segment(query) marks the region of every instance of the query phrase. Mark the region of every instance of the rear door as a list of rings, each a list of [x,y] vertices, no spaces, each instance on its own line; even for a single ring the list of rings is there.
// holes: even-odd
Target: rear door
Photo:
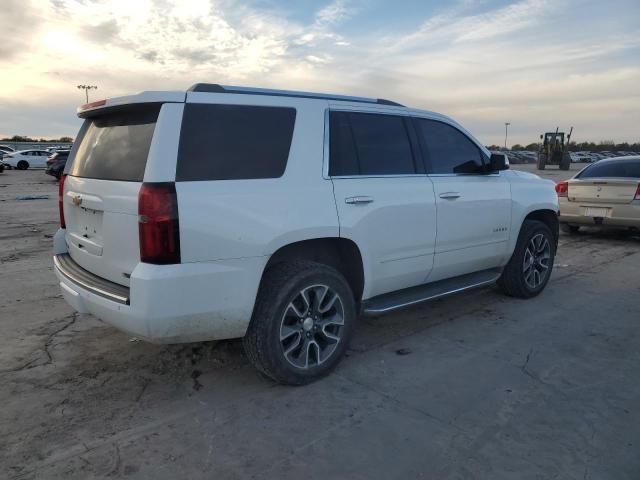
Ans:
[[[432,182],[424,175],[424,167],[417,153],[417,144],[409,117],[384,113],[345,111],[329,111],[329,126],[328,173],[333,182],[335,199],[340,223],[340,235],[355,241],[362,251],[367,282],[364,294],[364,298],[424,283],[432,268],[436,233],[435,202]]]
[[[86,120],[79,135],[68,169],[63,200],[66,225],[65,236],[70,256],[83,268],[105,279],[128,286],[131,273],[139,261],[138,216],[138,195],[145,173],[146,164],[160,109],[160,104],[136,104],[120,107],[114,111],[98,112]]]
[[[503,263],[507,250],[511,220],[511,194],[510,183],[500,172],[489,174],[484,171],[485,155],[474,141],[454,125],[435,119],[415,118],[415,123],[430,178],[434,186],[437,211],[437,237],[433,272],[430,280],[436,280],[496,267]]]
[[[46,166],[47,154],[45,151],[34,151],[33,154],[34,154],[32,162],[30,162],[32,167],[44,167]]]

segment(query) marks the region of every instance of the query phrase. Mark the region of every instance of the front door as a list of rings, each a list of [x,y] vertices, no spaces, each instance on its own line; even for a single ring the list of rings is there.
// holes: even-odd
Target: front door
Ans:
[[[415,123],[427,164],[429,176],[433,183],[437,208],[437,236],[433,272],[428,280],[433,281],[503,265],[505,259],[511,221],[511,198],[510,183],[501,173],[486,173],[484,169],[484,153],[467,135],[454,126],[440,121],[428,119],[416,119]]]

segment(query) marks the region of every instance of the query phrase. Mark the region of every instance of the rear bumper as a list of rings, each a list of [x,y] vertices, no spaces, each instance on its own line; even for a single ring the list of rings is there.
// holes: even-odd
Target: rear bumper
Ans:
[[[138,264],[131,275],[129,288],[104,280],[79,267],[67,253],[54,256],[54,270],[59,281],[63,297],[78,312],[92,314],[105,322],[136,337],[155,343],[177,343],[243,337],[250,320],[261,274],[267,259],[260,257],[225,261],[170,265]]]
[[[560,215],[559,220],[561,224],[565,224],[591,226],[597,226],[601,225],[605,226],[627,228],[640,228],[640,204],[631,203],[625,204],[611,204],[605,203],[599,204],[595,203],[591,204],[587,202],[570,202],[565,199],[561,199],[560,204]],[[584,206],[607,208],[611,210],[608,216],[596,219],[593,217],[584,215]]]
[[[130,305],[130,289],[126,287],[109,281],[95,275],[79,266],[68,254],[61,254],[59,255],[54,255],[53,260],[56,272],[77,286],[95,295],[123,305]]]

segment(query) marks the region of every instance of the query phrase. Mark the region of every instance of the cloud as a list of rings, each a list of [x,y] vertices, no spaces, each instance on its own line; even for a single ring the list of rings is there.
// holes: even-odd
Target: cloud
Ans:
[[[345,0],[336,0],[321,9],[316,13],[316,25],[333,25],[349,17],[354,13],[355,9],[349,6]]]
[[[640,12],[637,0],[610,0],[605,4],[591,0],[570,0],[558,5],[540,0],[519,0],[508,2],[463,0],[434,9],[427,1],[409,10],[385,6],[383,27],[369,27],[373,2],[340,0],[327,1],[303,16],[293,14],[284,0],[245,2],[238,0],[29,0],[4,0],[3,18],[9,14],[9,26],[30,24],[29,36],[4,33],[0,48],[0,108],[0,134],[58,135],[73,134],[78,125],[72,111],[85,98],[74,86],[83,82],[100,86],[91,96],[110,97],[146,90],[183,89],[198,81],[306,90],[389,98],[408,105],[448,113],[479,134],[485,143],[495,143],[503,135],[504,121],[511,121],[514,141],[527,143],[550,124],[573,124],[578,132],[591,132],[597,136],[635,140],[640,119],[640,101],[636,85],[640,83],[640,35],[634,22]],[[70,130],[64,132],[64,117]]]
[[[113,43],[117,40],[120,29],[116,20],[117,19],[109,19],[95,25],[84,25],[81,30],[84,37],[93,42],[103,45]]]
[[[2,13],[2,27],[1,25],[2,39],[0,42],[0,61],[5,61],[22,55],[31,47],[31,40],[41,27],[42,21],[35,10],[31,5],[20,0],[3,0],[1,9]],[[25,36],[25,28],[28,28],[28,34]]]

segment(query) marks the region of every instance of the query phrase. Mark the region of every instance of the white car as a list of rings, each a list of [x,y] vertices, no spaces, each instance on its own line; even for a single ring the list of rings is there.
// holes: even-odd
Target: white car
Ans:
[[[377,315],[471,288],[498,283],[507,294],[525,298],[540,294],[550,277],[558,239],[558,200],[552,182],[527,173],[508,170],[504,154],[491,154],[468,131],[446,116],[376,99],[198,84],[186,91],[152,92],[95,102],[78,110],[84,121],[60,182],[60,228],[54,238],[54,268],[66,301],[79,312],[89,313],[132,335],[154,342],[174,343],[243,337],[248,358],[264,373],[283,384],[304,384],[330,372],[344,354],[359,315]]]
[[[32,150],[26,150],[18,151],[6,154],[3,158],[3,162],[13,168],[16,168],[21,170],[25,170],[29,168],[45,168],[47,159],[49,154],[46,150],[39,150],[36,149]]]

